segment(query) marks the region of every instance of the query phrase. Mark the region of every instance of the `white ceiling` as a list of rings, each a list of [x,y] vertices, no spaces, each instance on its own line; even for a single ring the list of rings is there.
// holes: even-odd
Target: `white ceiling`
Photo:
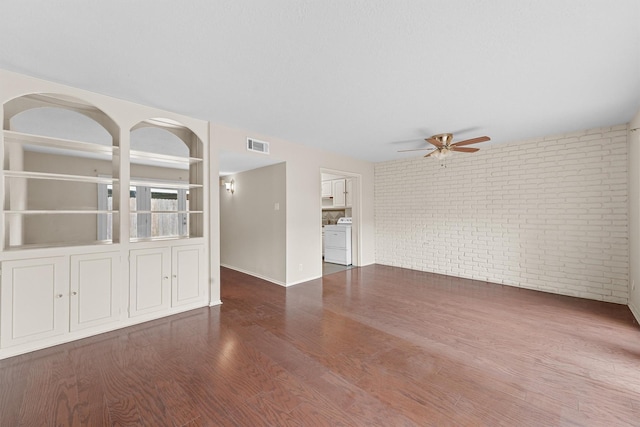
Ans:
[[[458,132],[456,140],[487,134],[497,143],[628,122],[640,107],[640,0],[311,0],[75,1],[3,1],[0,19],[0,67],[212,121],[375,162],[414,155],[395,151],[421,146],[421,138],[443,132]]]

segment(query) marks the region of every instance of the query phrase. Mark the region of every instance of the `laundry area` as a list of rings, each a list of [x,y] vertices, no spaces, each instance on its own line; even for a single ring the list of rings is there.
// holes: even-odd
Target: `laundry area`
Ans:
[[[349,177],[333,174],[321,173],[322,219],[322,242],[323,274],[329,274],[352,267],[352,224],[353,180]]]

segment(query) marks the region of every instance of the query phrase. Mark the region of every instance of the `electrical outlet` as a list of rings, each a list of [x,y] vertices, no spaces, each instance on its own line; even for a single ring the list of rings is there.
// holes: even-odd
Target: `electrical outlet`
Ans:
[[[279,203],[277,201],[274,205],[274,209],[275,211],[279,211],[280,207]]]
[[[303,271],[303,264],[299,264],[299,271]]]

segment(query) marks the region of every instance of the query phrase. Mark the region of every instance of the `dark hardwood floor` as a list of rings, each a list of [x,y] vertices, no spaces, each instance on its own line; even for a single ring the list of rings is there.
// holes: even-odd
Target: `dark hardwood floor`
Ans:
[[[286,289],[227,269],[222,270],[222,306],[201,309],[44,350],[0,361],[0,426],[101,426],[106,425],[185,426],[554,426],[640,426],[640,331],[627,307],[382,266],[370,266],[341,272]]]

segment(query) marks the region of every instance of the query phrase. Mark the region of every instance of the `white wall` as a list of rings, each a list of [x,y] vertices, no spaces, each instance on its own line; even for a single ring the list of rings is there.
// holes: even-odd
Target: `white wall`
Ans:
[[[637,129],[629,132],[629,193],[630,219],[629,234],[630,246],[630,278],[629,307],[634,314],[638,322],[640,322],[640,110],[628,127],[631,129]]]
[[[379,163],[375,168],[376,263],[385,264],[580,297],[626,304],[629,296],[628,285],[629,260],[627,187],[627,124],[610,128],[595,129],[540,139],[485,147],[473,154],[458,153],[442,167],[436,159],[419,158]]]
[[[286,284],[290,285],[317,278],[322,275],[321,244],[321,215],[320,178],[321,168],[360,174],[361,190],[358,197],[361,215],[354,211],[354,215],[360,215],[360,225],[362,232],[359,238],[360,248],[359,265],[373,264],[375,255],[373,209],[373,163],[353,159],[291,142],[244,130],[218,125],[211,123],[211,138],[213,150],[233,151],[258,156],[265,156],[258,153],[250,153],[246,151],[246,140],[248,136],[261,140],[270,142],[270,156],[286,162],[286,196],[287,200],[286,253]]]
[[[282,285],[286,284],[286,167],[284,163],[260,168],[237,174],[223,177],[227,181],[234,180],[236,190],[233,194],[221,188],[220,195],[220,229],[221,265],[241,271],[270,281]]]

